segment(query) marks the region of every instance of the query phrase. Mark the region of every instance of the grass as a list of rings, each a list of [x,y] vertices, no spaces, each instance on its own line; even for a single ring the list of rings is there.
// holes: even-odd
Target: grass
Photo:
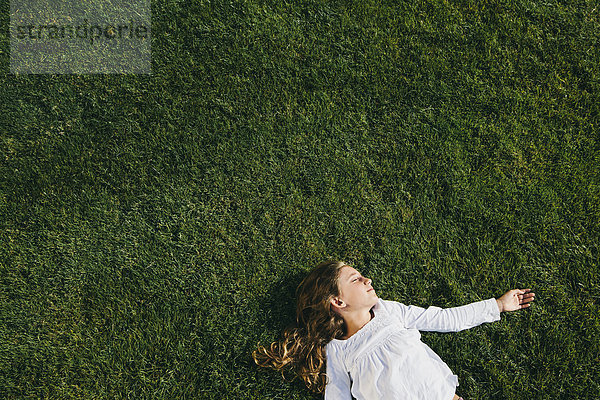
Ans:
[[[380,297],[423,306],[450,307],[501,295],[511,288],[531,287],[537,296],[529,310],[502,315],[501,321],[453,334],[423,333],[423,339],[459,377],[458,393],[467,399],[600,399],[599,226],[600,217],[599,60],[600,16],[594,2],[520,2],[419,1],[195,2],[153,2],[153,75],[7,75],[1,76],[0,239],[0,398],[315,399],[298,381],[283,381],[275,371],[257,369],[250,356],[257,343],[270,342],[294,317],[294,289],[308,269],[327,258],[349,260],[372,279]],[[9,36],[1,34],[4,72],[9,72]]]

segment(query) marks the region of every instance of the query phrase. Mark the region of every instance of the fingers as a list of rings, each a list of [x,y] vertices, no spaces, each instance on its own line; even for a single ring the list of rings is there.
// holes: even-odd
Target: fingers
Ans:
[[[530,307],[532,305],[528,303],[530,303],[535,300],[534,299],[535,293],[531,292],[531,289],[525,289],[520,291],[524,293],[517,296],[519,300],[519,308],[522,309]]]
[[[520,300],[521,299],[529,299],[533,300],[534,296],[535,298],[535,293],[525,293],[527,294],[519,295]]]
[[[524,297],[524,298],[520,300],[523,303],[528,303],[534,301],[534,296],[532,295],[528,297]]]
[[[514,292],[516,292],[520,298],[527,297],[532,297],[536,294],[532,292],[531,293],[531,289],[515,289]]]
[[[531,291],[533,289],[528,288],[526,289],[514,289],[507,292],[504,297],[506,299],[512,299],[513,302],[516,297],[516,305],[517,309],[521,309],[529,307],[531,302],[535,300],[535,293]]]

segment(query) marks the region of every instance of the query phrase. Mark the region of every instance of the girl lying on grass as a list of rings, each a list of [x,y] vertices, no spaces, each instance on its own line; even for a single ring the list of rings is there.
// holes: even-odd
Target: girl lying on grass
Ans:
[[[385,400],[389,399],[434,400],[453,400],[462,399],[455,394],[458,379],[436,353],[420,340],[420,331],[456,332],[500,319],[500,312],[528,308],[535,295],[530,289],[511,289],[498,299],[492,298],[458,307],[442,309],[434,306],[425,308],[379,299],[371,285],[372,281],[364,277],[353,268],[338,260],[320,263],[300,284],[297,290],[297,326],[285,330],[282,341],[273,343],[267,348],[260,346],[252,355],[257,365],[279,369],[290,366],[312,391],[324,393],[325,400]]]

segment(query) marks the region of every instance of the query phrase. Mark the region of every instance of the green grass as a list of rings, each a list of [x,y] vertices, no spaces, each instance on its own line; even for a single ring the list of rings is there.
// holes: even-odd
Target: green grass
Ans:
[[[502,315],[502,320],[455,334],[423,333],[423,338],[460,378],[457,393],[468,399],[600,399],[599,235],[600,221],[599,65],[600,11],[593,2],[373,2],[153,2],[153,75],[10,75],[7,29],[0,36],[2,47],[0,175],[0,397],[11,399],[115,398],[298,399],[314,398],[298,381],[286,382],[274,371],[257,369],[250,356],[257,343],[272,341],[294,317],[294,289],[308,269],[329,257],[351,261],[372,279],[380,297],[423,306],[449,307],[501,295],[511,288],[532,287],[537,299],[529,310]]]

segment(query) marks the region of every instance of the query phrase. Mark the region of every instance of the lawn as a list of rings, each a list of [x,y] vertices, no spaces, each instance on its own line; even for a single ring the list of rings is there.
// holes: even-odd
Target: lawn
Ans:
[[[330,258],[346,260],[373,279],[379,297],[422,306],[452,307],[501,295],[512,288],[532,288],[537,298],[528,310],[502,314],[502,320],[457,333],[424,332],[422,338],[460,378],[457,393],[467,399],[600,399],[600,139],[600,8],[592,1],[296,1],[152,1],[152,75],[10,75],[8,29],[0,33],[3,74],[0,84],[0,399],[314,399],[299,381],[283,380],[276,371],[258,369],[250,356],[257,344],[273,341],[294,318],[294,289],[311,266]]]

